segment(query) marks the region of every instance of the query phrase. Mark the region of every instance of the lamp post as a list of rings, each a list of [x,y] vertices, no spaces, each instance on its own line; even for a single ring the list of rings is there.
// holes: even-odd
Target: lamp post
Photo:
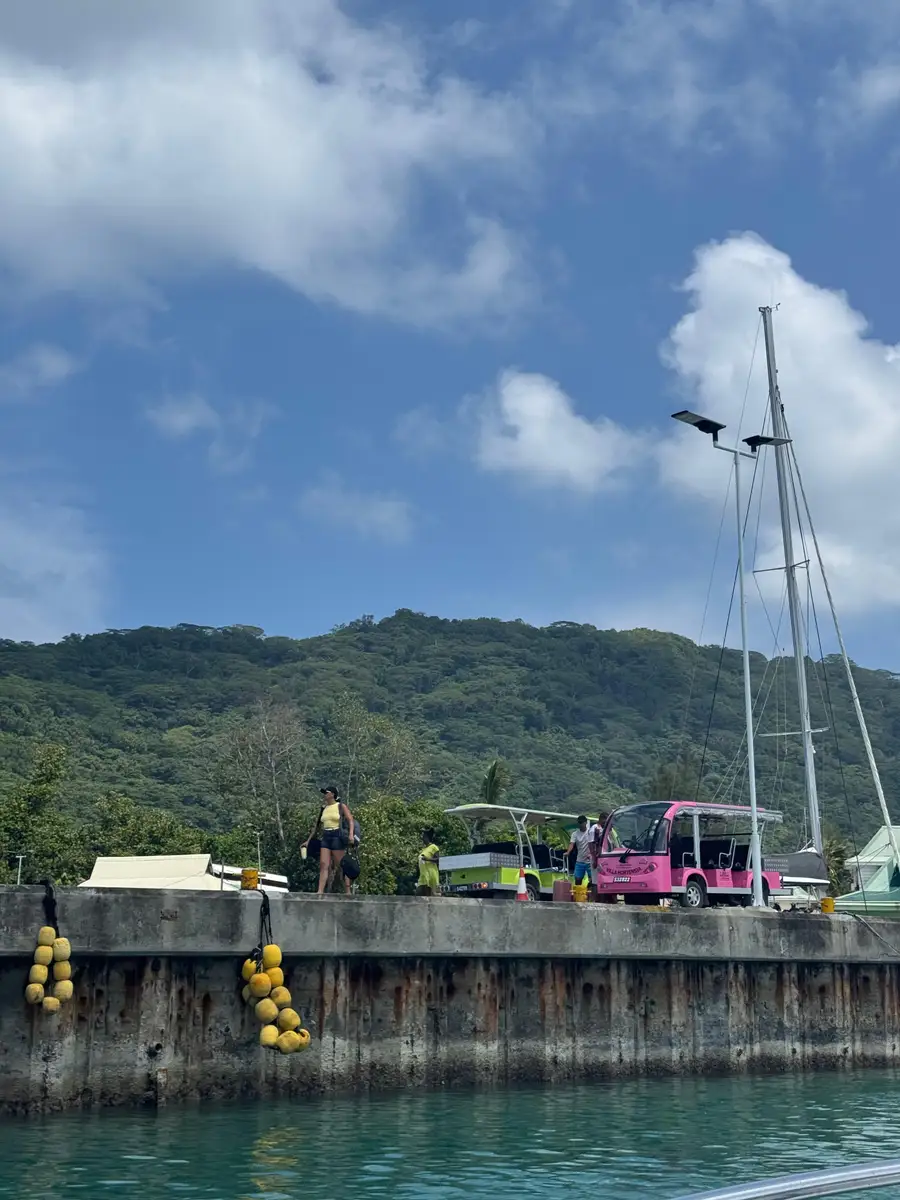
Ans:
[[[726,447],[719,443],[718,438],[725,425],[686,410],[672,414],[673,419],[692,426],[712,438],[713,447],[731,455],[734,463],[740,610],[743,666],[743,681],[748,759],[748,771],[751,817],[752,902],[754,907],[765,907],[762,883],[762,867],[756,786],[752,696],[747,625],[743,518],[740,475],[742,458],[755,459],[761,445],[786,445],[789,439],[755,435],[743,440],[749,451]]]

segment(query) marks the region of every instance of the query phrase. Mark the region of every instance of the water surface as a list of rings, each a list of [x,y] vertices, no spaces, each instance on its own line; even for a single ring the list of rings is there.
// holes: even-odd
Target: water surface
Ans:
[[[484,1093],[427,1093],[163,1110],[159,1113],[119,1111],[0,1123],[0,1197],[124,1197],[149,1200],[317,1200],[321,1197],[412,1200],[526,1200],[562,1196],[590,1196],[594,1200],[667,1200],[689,1191],[770,1175],[882,1157],[900,1157],[900,1074],[873,1072],[736,1079],[627,1081],[586,1086]],[[900,1199],[898,1188],[871,1194],[887,1200]]]

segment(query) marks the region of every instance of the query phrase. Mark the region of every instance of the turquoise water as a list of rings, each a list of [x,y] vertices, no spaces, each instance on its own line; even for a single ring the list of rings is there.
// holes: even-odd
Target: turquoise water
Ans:
[[[900,1157],[900,1074],[881,1072],[709,1080],[657,1080],[490,1093],[405,1094],[400,1096],[164,1110],[159,1113],[117,1111],[0,1123],[0,1197],[123,1197],[198,1200],[317,1200],[322,1197],[495,1200],[589,1196],[594,1200],[666,1200],[692,1190],[771,1175],[879,1157]],[[892,1188],[872,1195],[897,1200],[900,1192]]]

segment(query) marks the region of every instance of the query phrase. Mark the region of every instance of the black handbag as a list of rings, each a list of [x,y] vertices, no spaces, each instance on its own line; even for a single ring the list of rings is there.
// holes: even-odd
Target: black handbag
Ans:
[[[348,880],[353,881],[357,879],[361,870],[359,862],[356,857],[349,854],[345,854],[341,861],[341,869],[344,876]]]

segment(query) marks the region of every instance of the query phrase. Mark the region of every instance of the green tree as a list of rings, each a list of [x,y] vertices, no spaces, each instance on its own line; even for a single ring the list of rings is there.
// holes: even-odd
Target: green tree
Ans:
[[[427,769],[419,738],[412,730],[399,724],[386,715],[370,713],[358,694],[345,691],[333,701],[328,724],[328,747],[345,800],[350,806],[376,794],[390,793],[408,799],[420,788],[427,775]]]
[[[266,699],[258,699],[247,713],[229,723],[214,744],[215,765],[213,773],[220,793],[232,803],[243,823],[261,830],[272,830],[282,853],[287,849],[286,825],[295,806],[308,794],[310,770],[313,757],[311,740],[297,709],[291,705]]]
[[[64,884],[77,882],[83,877],[89,854],[84,833],[72,817],[60,809],[59,796],[65,775],[67,752],[65,747],[53,743],[36,745],[29,775],[0,801],[0,857],[5,867],[4,874],[8,882],[13,879],[18,855],[24,855],[22,878],[23,883],[36,883],[46,879]]]
[[[646,791],[646,799],[650,801],[671,802],[678,800],[692,800],[702,797],[702,789],[699,783],[699,765],[691,758],[682,757],[673,763],[660,764],[650,779]]]
[[[359,815],[363,831],[363,842],[360,852],[359,891],[365,894],[392,894],[399,892],[409,894],[414,890],[422,832],[427,828],[433,829],[442,855],[464,852],[468,847],[468,837],[464,824],[457,818],[448,816],[442,807],[431,800],[421,799],[407,802],[398,796],[375,796],[359,806]]]
[[[492,805],[502,804],[503,799],[511,784],[511,775],[508,767],[502,760],[495,758],[490,764],[482,780],[480,792],[481,803]]]
[[[204,852],[204,836],[202,832],[185,824],[169,813],[140,806],[126,796],[108,792],[95,806],[91,821],[90,849],[95,856],[133,856],[195,854]]]
[[[845,839],[839,834],[832,833],[823,839],[823,855],[828,869],[829,885],[828,894],[833,897],[844,895],[852,890],[853,884],[852,877],[847,864],[847,860],[851,852],[851,848]]]

